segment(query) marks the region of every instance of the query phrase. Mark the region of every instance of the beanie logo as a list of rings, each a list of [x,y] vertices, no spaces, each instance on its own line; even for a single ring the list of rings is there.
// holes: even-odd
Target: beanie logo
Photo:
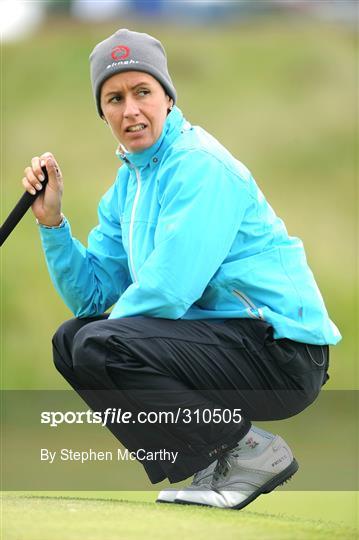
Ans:
[[[129,55],[130,53],[130,49],[126,46],[122,45],[118,45],[112,49],[111,56],[115,61],[122,60],[126,59]]]

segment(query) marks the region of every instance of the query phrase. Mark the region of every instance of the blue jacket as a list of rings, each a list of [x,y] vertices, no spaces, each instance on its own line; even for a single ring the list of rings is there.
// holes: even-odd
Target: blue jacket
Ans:
[[[329,318],[322,298],[306,259],[302,243],[299,239],[289,236],[282,220],[278,218],[260,190],[248,169],[203,129],[191,126],[183,117],[181,112],[176,106],[167,117],[161,136],[154,145],[140,153],[118,154],[124,165],[119,169],[116,181],[99,202],[99,224],[90,232],[87,249],[72,236],[68,221],[59,229],[40,228],[43,247],[52,280],[66,303],[77,317],[88,317],[101,314],[114,305],[110,318],[139,316],[194,319],[255,318],[265,320],[274,327],[274,337],[316,344],[334,344],[340,340],[339,331]]]

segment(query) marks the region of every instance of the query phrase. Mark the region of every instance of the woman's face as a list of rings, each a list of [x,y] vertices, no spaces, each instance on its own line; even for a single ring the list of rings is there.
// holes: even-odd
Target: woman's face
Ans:
[[[104,118],[109,125],[115,137],[130,152],[139,152],[153,145],[160,136],[172,99],[168,97],[160,83],[153,77],[145,72],[129,71],[114,75],[105,81],[101,90],[101,106]]]

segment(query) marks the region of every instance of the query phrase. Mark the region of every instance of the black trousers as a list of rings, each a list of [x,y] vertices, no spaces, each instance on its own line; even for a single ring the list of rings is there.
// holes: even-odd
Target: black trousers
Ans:
[[[174,320],[139,317],[108,320],[106,315],[90,319],[75,319],[65,322],[57,331],[53,339],[54,362],[57,369],[92,409],[104,411],[108,408],[120,408],[136,415],[141,411],[188,411],[180,415],[178,422],[147,424],[140,423],[118,424],[108,423],[107,426],[121,443],[131,451],[142,449],[166,449],[179,451],[175,464],[169,460],[141,461],[152,483],[168,478],[172,482],[180,481],[206,467],[223,453],[234,447],[250,428],[251,421],[278,420],[296,415],[314,401],[323,385],[329,377],[327,373],[329,356],[328,346],[309,345],[285,339],[273,340],[273,328],[264,321],[252,319],[230,319],[225,321],[195,320]],[[208,410],[241,410],[241,420],[222,417],[223,421],[208,421]],[[188,422],[189,413],[192,421]]]

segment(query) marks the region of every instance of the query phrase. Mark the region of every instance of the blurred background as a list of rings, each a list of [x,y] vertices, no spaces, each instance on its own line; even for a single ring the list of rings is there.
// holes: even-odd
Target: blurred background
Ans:
[[[60,164],[65,178],[64,211],[72,226],[73,235],[85,243],[89,231],[96,223],[96,209],[100,197],[114,181],[119,163],[115,155],[116,143],[108,129],[97,116],[90,85],[88,57],[95,44],[121,27],[147,32],[159,38],[166,48],[170,72],[178,93],[178,105],[191,123],[201,125],[219,140],[250,169],[277,214],[284,219],[290,234],[303,239],[309,261],[325,300],[329,313],[343,335],[343,341],[332,350],[329,389],[356,388],[357,379],[356,245],[357,204],[355,146],[357,135],[357,1],[185,1],[99,1],[0,1],[1,40],[1,222],[21,195],[23,171],[33,156],[52,150]],[[1,249],[1,365],[2,387],[10,389],[59,389],[68,387],[52,365],[51,338],[57,327],[72,315],[55,292],[48,276],[34,219],[30,211]]]

